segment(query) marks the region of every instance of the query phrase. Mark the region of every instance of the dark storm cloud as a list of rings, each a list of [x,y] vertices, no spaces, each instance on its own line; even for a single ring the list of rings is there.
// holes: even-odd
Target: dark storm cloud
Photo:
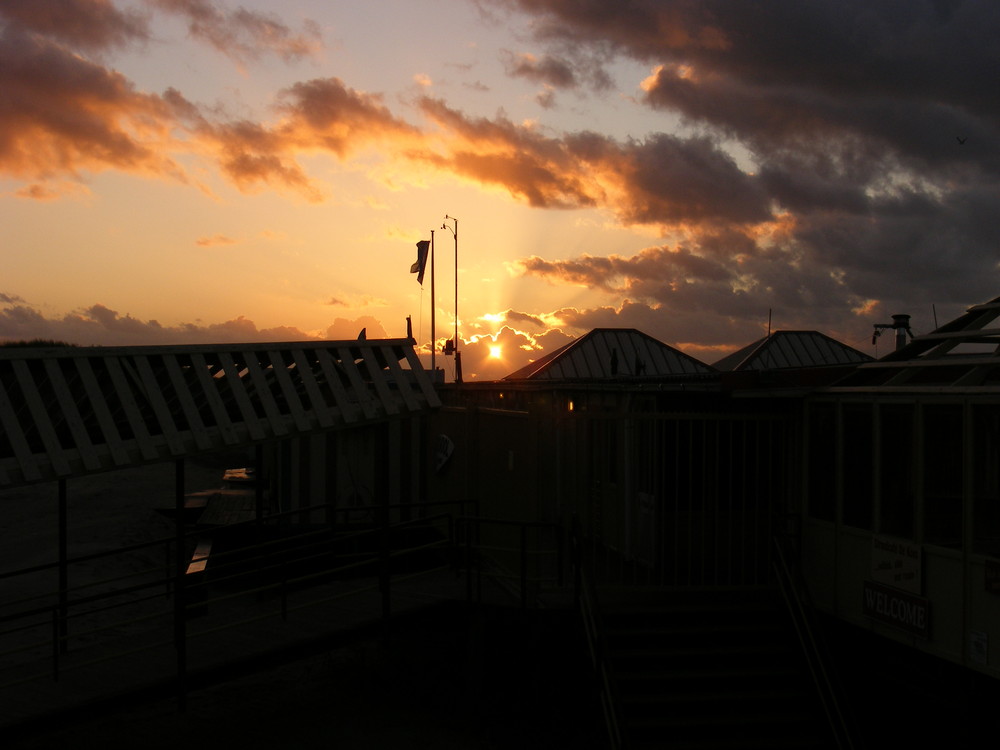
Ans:
[[[468,117],[439,100],[425,97],[420,103],[425,114],[454,137],[450,155],[419,157],[484,184],[498,184],[535,207],[570,208],[601,206],[614,211],[625,224],[671,225],[676,223],[707,222],[740,223],[770,219],[768,200],[757,179],[740,170],[733,159],[710,139],[702,137],[684,138],[668,134],[655,134],[646,139],[621,142],[598,133],[581,132],[556,138],[527,126],[514,123],[500,115],[492,119]]]
[[[653,110],[678,115],[697,139],[651,134],[640,144],[614,145],[599,137],[581,137],[575,153],[591,163],[606,163],[617,149],[630,160],[614,159],[624,182],[617,211],[624,221],[660,225],[676,239],[666,252],[643,250],[628,258],[527,259],[524,271],[571,283],[588,283],[675,317],[691,308],[704,312],[701,326],[712,329],[711,317],[750,315],[763,306],[781,308],[788,322],[800,327],[835,326],[847,331],[886,313],[929,309],[932,303],[972,304],[997,295],[999,287],[1000,235],[994,215],[1000,191],[1000,100],[994,94],[1000,64],[1000,5],[978,2],[821,1],[773,0],[748,4],[712,0],[648,0],[572,3],[561,0],[509,0],[508,5],[533,16],[538,40],[560,49],[607,51],[645,63],[652,69],[639,100]],[[680,258],[712,258],[716,265],[692,266],[679,276]],[[743,154],[740,169],[725,161],[722,148]]]

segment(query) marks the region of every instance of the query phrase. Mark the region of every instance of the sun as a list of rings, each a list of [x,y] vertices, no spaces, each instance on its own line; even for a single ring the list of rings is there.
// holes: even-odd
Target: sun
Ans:
[[[489,357],[495,359],[500,359],[502,356],[502,347],[499,345],[489,345]]]

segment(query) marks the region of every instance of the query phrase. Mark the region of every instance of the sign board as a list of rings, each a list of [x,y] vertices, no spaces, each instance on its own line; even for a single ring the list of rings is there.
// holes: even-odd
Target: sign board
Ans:
[[[985,591],[991,594],[1000,595],[1000,561],[987,558],[984,565],[984,579]]]
[[[988,665],[989,660],[988,637],[988,633],[981,631],[970,631],[969,638],[969,654],[970,658],[974,663],[982,665]]]
[[[872,539],[872,580],[878,583],[918,595],[922,595],[922,551],[921,546],[912,542],[884,536],[874,535]]]
[[[864,615],[927,639],[930,634],[930,602],[926,599],[908,593],[873,581],[865,581],[863,592],[863,611]]]

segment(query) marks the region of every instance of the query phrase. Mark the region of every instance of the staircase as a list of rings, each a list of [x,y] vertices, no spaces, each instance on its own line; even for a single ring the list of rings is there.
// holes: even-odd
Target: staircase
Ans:
[[[822,748],[835,747],[816,692],[799,655],[799,647],[779,594],[771,589],[713,589],[679,590],[601,589],[600,597],[607,656],[617,690],[618,713],[626,747],[632,750],[651,748]]]

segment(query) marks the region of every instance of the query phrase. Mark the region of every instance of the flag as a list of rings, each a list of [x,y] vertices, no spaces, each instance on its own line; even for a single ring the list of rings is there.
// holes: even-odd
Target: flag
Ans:
[[[417,249],[417,260],[411,265],[410,272],[418,274],[418,282],[422,285],[428,254],[430,244],[430,240],[423,240],[416,243]]]

